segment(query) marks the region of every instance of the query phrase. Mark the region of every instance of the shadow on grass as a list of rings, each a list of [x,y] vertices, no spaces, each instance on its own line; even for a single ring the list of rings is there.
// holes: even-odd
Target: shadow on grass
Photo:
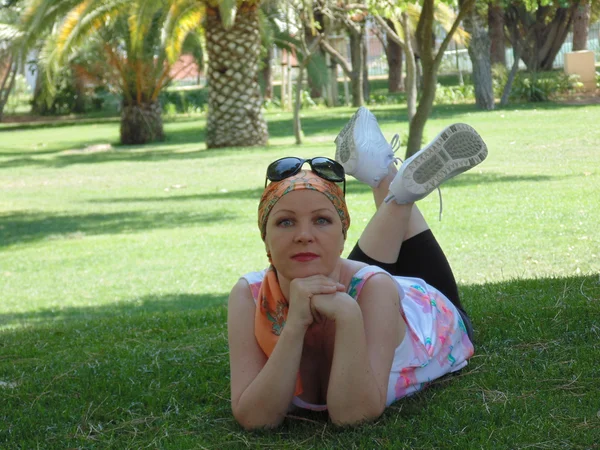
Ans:
[[[597,439],[600,422],[597,416],[599,330],[597,319],[600,309],[600,283],[597,276],[527,279],[460,287],[476,331],[476,354],[459,374],[435,380],[430,388],[392,404],[377,421],[350,428],[332,427],[325,414],[292,412],[279,429],[246,433],[235,423],[230,410],[225,306],[225,294],[164,294],[96,307],[75,307],[56,312],[46,310],[0,316],[18,327],[0,332],[0,365],[5,386],[3,417],[11,425],[8,443],[17,442],[24,448],[35,448],[39,442],[56,442],[62,447],[74,448],[89,444],[92,423],[94,427],[93,444],[101,448],[156,447],[157,436],[168,436],[169,448],[195,448],[200,441],[205,447],[371,448],[375,445],[390,448],[473,448],[524,448],[538,442],[548,443],[548,436],[560,436],[560,448],[589,448]],[[501,428],[501,433],[489,432]]]
[[[113,142],[114,150],[105,152],[87,153],[83,150],[67,153],[73,146],[72,142],[61,149],[20,152],[14,148],[5,153],[0,153],[0,157],[16,157],[0,161],[0,169],[31,166],[59,168],[75,164],[93,164],[106,162],[125,161],[151,162],[167,160],[178,160],[217,157],[233,152],[243,152],[244,148],[205,149],[205,120],[197,117],[174,119],[171,123],[188,123],[192,125],[166,130],[167,139],[163,142],[149,144],[144,146],[121,146]],[[302,120],[302,126],[305,136],[329,135],[335,136],[346,124],[355,110],[348,108],[333,108],[328,110],[307,111]],[[398,127],[399,131],[407,132],[406,106],[399,104],[373,108],[380,125],[392,124]],[[290,113],[279,115],[267,115],[270,136],[274,138],[293,137],[292,119]],[[446,119],[477,111],[474,105],[438,105],[434,107],[429,117]],[[579,105],[564,105],[555,103],[512,104],[505,109],[536,110],[547,110],[586,107]],[[179,152],[176,146],[198,144],[198,150]],[[95,140],[85,144],[103,143]],[[269,148],[275,150],[281,146],[271,146]],[[67,123],[73,127],[79,123]],[[42,159],[36,156],[47,156]]]
[[[56,322],[70,322],[78,320],[95,320],[109,318],[116,318],[125,319],[140,315],[147,315],[186,311],[191,312],[225,304],[229,294],[207,294],[171,293],[169,294],[153,295],[97,306],[68,307],[62,308],[42,309],[34,311],[21,313],[8,313],[0,314],[0,325],[9,326],[23,325],[32,326],[41,326]]]
[[[24,212],[0,215],[0,248],[17,244],[30,243],[45,239],[64,238],[77,239],[87,235],[135,233],[141,230],[179,228],[199,224],[205,224],[233,220],[237,216],[228,211],[205,213],[166,213],[129,211],[125,212],[100,214],[58,215],[38,212]]]
[[[183,195],[174,195],[166,194],[155,197],[136,197],[104,198],[88,200],[91,203],[109,204],[112,203],[125,203],[168,202],[177,202],[207,200],[243,200],[254,199],[258,201],[263,191],[262,184],[260,188],[221,192]],[[546,181],[556,177],[541,175],[507,175],[495,173],[466,173],[444,184],[444,188],[455,187],[462,187],[483,184],[525,182],[537,182]],[[371,188],[367,185],[354,179],[347,180],[347,194],[354,194],[371,193]]]

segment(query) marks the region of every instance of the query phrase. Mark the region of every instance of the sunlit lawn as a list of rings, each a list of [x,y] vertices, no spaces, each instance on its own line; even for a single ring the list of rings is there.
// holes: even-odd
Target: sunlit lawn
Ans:
[[[311,110],[302,115],[306,142],[301,148],[294,145],[290,113],[267,113],[272,142],[268,148],[205,150],[203,117],[180,117],[167,123],[168,140],[162,143],[135,148],[118,147],[118,123],[111,119],[78,125],[0,129],[0,400],[0,448],[206,448],[279,446],[329,448],[420,448],[464,446],[468,448],[595,448],[600,440],[599,367],[600,343],[600,152],[600,106],[569,107],[550,104],[526,105],[490,112],[476,112],[471,105],[436,107],[425,132],[429,139],[450,122],[467,122],[480,131],[490,150],[488,159],[476,169],[443,186],[444,220],[438,221],[438,199],[434,194],[420,204],[454,269],[476,329],[477,354],[463,374],[391,407],[379,421],[353,430],[337,430],[318,414],[289,419],[279,431],[247,434],[236,425],[229,411],[225,307],[228,291],[240,274],[265,267],[266,259],[256,224],[256,209],[267,163],[284,155],[333,156],[332,140],[354,111],[349,108]],[[374,210],[369,190],[352,180],[347,188],[352,222],[347,252]],[[392,105],[373,108],[387,137],[407,131],[404,108]]]

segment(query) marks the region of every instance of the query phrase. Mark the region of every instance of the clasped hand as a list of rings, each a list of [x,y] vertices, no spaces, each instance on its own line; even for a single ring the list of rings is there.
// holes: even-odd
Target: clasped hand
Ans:
[[[291,281],[290,286],[289,312],[288,314],[287,323],[294,322],[304,327],[305,329],[314,323],[320,323],[326,318],[333,321],[337,320],[340,313],[349,302],[355,302],[352,298],[345,293],[345,286],[323,275],[316,275],[304,278],[298,278]]]

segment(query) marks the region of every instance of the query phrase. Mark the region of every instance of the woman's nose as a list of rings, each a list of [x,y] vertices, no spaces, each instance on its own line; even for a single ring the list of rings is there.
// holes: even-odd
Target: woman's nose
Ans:
[[[312,242],[313,238],[312,228],[308,225],[300,225],[297,230],[297,232],[295,236],[295,241],[298,242]]]

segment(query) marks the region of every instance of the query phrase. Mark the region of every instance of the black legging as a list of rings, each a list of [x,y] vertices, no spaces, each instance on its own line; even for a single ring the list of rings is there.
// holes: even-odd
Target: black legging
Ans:
[[[393,275],[417,278],[423,279],[427,283],[440,291],[457,307],[464,321],[469,336],[472,340],[473,331],[471,322],[460,301],[458,290],[454,276],[446,257],[430,229],[409,238],[403,242],[396,263],[382,263],[370,257],[361,249],[357,243],[349,255],[347,259],[363,262],[370,265],[376,265]]]

